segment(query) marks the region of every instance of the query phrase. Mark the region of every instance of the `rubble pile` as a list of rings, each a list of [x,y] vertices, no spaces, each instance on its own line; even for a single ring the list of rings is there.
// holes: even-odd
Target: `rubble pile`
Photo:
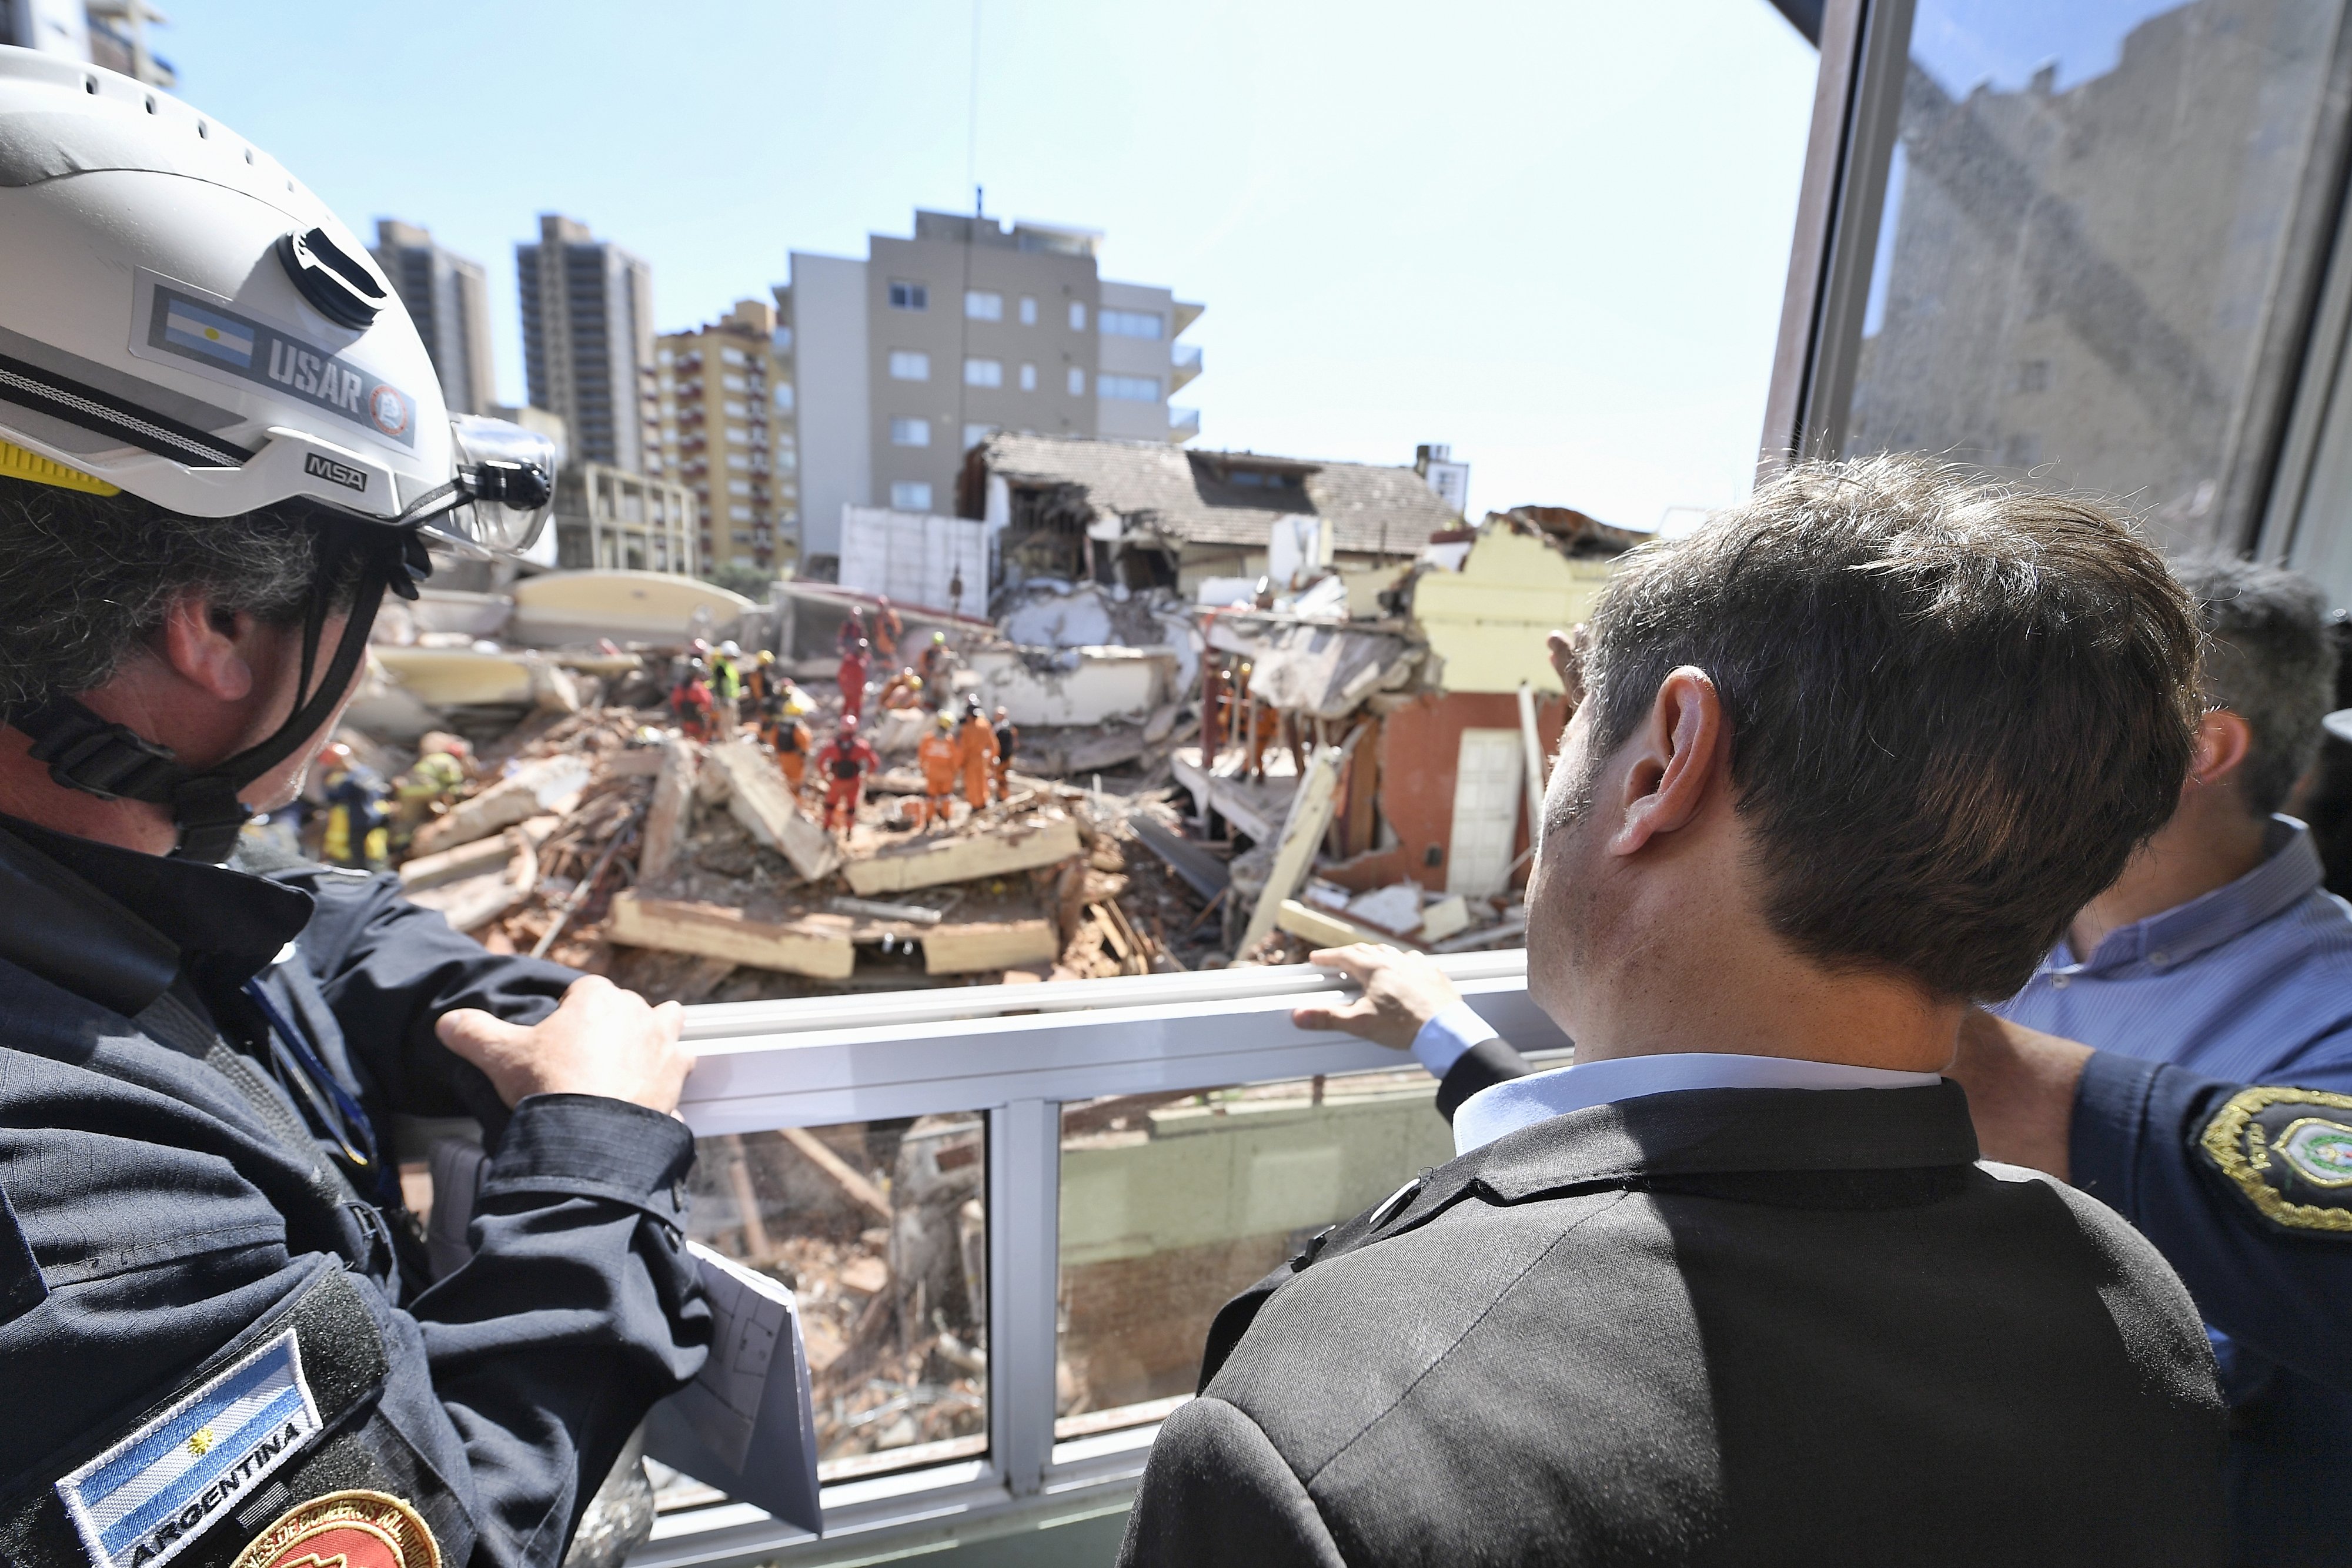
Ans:
[[[1135,845],[1133,820],[1144,817],[1163,836],[1179,832],[1176,808],[1157,796],[1130,799],[1013,771],[1005,796],[975,810],[958,801],[945,823],[923,824],[919,777],[908,768],[881,773],[845,833],[826,834],[765,747],[747,737],[700,743],[649,723],[640,710],[599,707],[531,722],[484,758],[478,778],[416,831],[401,871],[406,891],[498,951],[533,954],[607,977],[659,1000],[735,1001],[929,985],[1074,978],[1166,972],[1215,960],[1221,928],[1199,920],[1205,898]]]
[[[986,1383],[984,1129],[979,1115],[963,1114],[702,1139],[689,1225],[695,1237],[782,1281],[798,1295],[824,1479],[862,1474],[861,1457],[884,1453],[900,1463],[916,1446],[940,1458],[984,1446]]]

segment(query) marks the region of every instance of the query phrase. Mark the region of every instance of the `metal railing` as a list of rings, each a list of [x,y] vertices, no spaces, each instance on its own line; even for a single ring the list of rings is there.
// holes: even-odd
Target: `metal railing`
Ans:
[[[1288,1013],[1302,998],[1348,988],[1336,974],[1303,966],[697,1007],[687,1010],[686,1038],[699,1055],[679,1110],[697,1136],[979,1111],[987,1117],[989,1451],[984,1458],[838,1484],[824,1490],[827,1545],[849,1537],[870,1552],[895,1537],[939,1532],[1024,1508],[1121,1497],[1139,1472],[1156,1426],[1144,1425],[1059,1444],[1054,1439],[1062,1103],[1104,1096],[1197,1091],[1406,1066],[1401,1054],[1345,1035],[1297,1030]],[[810,1538],[744,1504],[723,1504],[665,1516],[632,1568],[717,1568],[803,1556]],[[1439,958],[1470,1005],[1524,1051],[1561,1050],[1567,1043],[1528,997],[1523,950]]]

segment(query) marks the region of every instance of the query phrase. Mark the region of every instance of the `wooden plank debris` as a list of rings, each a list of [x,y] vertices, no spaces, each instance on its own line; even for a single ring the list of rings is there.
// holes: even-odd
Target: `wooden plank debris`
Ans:
[[[636,878],[641,883],[657,884],[666,880],[674,869],[684,837],[698,768],[698,754],[694,743],[681,737],[672,737],[667,741],[641,840]]]
[[[1276,925],[1280,929],[1298,936],[1320,947],[1342,946],[1360,943],[1414,946],[1383,931],[1358,925],[1335,913],[1307,905],[1295,899],[1286,899],[1276,907]]]
[[[838,913],[906,924],[931,926],[938,925],[943,917],[942,910],[912,904],[864,899],[844,895],[829,899],[828,906]]]
[[[803,880],[816,881],[831,873],[840,864],[840,850],[820,825],[803,814],[771,756],[754,743],[739,739],[710,747],[707,760],[727,779],[729,810],[761,843],[782,855]]]
[[[818,915],[786,923],[753,920],[738,909],[709,904],[646,898],[631,889],[614,895],[603,934],[613,943],[731,960],[735,963],[828,979],[847,979],[855,967],[855,949],[846,920]]]
[[[1081,852],[1076,824],[1066,815],[1056,812],[1030,823],[990,827],[983,831],[940,837],[883,851],[869,857],[849,861],[843,869],[854,894],[865,897],[1008,874],[1057,863]]]
[[[1032,964],[1051,964],[1059,954],[1059,941],[1053,922],[1041,918],[995,922],[970,922],[936,925],[921,935],[927,975],[978,973]]]
[[[1317,750],[1291,801],[1266,883],[1256,903],[1237,951],[1247,951],[1274,928],[1283,903],[1292,899],[1307,876],[1335,809],[1336,786],[1341,753],[1336,747]]]
[[[887,1197],[869,1179],[851,1166],[814,1134],[800,1127],[782,1128],[782,1135],[791,1145],[827,1176],[853,1200],[876,1214],[887,1226],[895,1219],[895,1209]],[[879,1281],[869,1289],[879,1290]]]

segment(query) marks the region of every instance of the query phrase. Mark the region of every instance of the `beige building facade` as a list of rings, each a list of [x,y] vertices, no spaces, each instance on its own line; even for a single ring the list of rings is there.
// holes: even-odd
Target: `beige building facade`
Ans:
[[[781,570],[796,560],[797,471],[790,331],[770,302],[745,298],[715,323],[658,338],[654,353],[661,472],[694,494],[700,519],[698,545],[703,561]]]

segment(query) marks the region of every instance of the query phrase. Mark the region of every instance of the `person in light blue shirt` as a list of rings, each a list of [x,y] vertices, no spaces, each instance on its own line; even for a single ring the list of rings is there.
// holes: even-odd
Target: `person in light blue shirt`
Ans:
[[[2194,762],[2177,810],[2110,888],[2084,906],[2024,988],[1992,1010],[2011,1022],[2094,1049],[2075,1114],[2078,1131],[2105,1086],[2146,1083],[2120,1058],[2167,1066],[2224,1083],[2352,1093],[2352,906],[2323,889],[2323,865],[2307,827],[2277,812],[2317,755],[2336,675],[2320,590],[2305,578],[2241,559],[2202,558],[2175,567],[2198,605],[2208,640],[2200,685],[2206,704]],[[2352,1389],[2328,1385],[2215,1330],[2211,1331],[2232,1416],[2231,1491],[2237,1550],[2282,1550],[2282,1531],[2294,1541],[2333,1541],[2326,1561],[2342,1561],[2343,1541],[2321,1498],[2352,1490]],[[2149,1228],[2202,1301],[2200,1278],[2231,1251],[2224,1238],[2190,1228],[2170,1231],[2127,1191],[2104,1190],[2092,1175],[2111,1163],[2077,1155],[2074,1178]],[[2300,1245],[2343,1248],[2352,1240],[2313,1228]]]

